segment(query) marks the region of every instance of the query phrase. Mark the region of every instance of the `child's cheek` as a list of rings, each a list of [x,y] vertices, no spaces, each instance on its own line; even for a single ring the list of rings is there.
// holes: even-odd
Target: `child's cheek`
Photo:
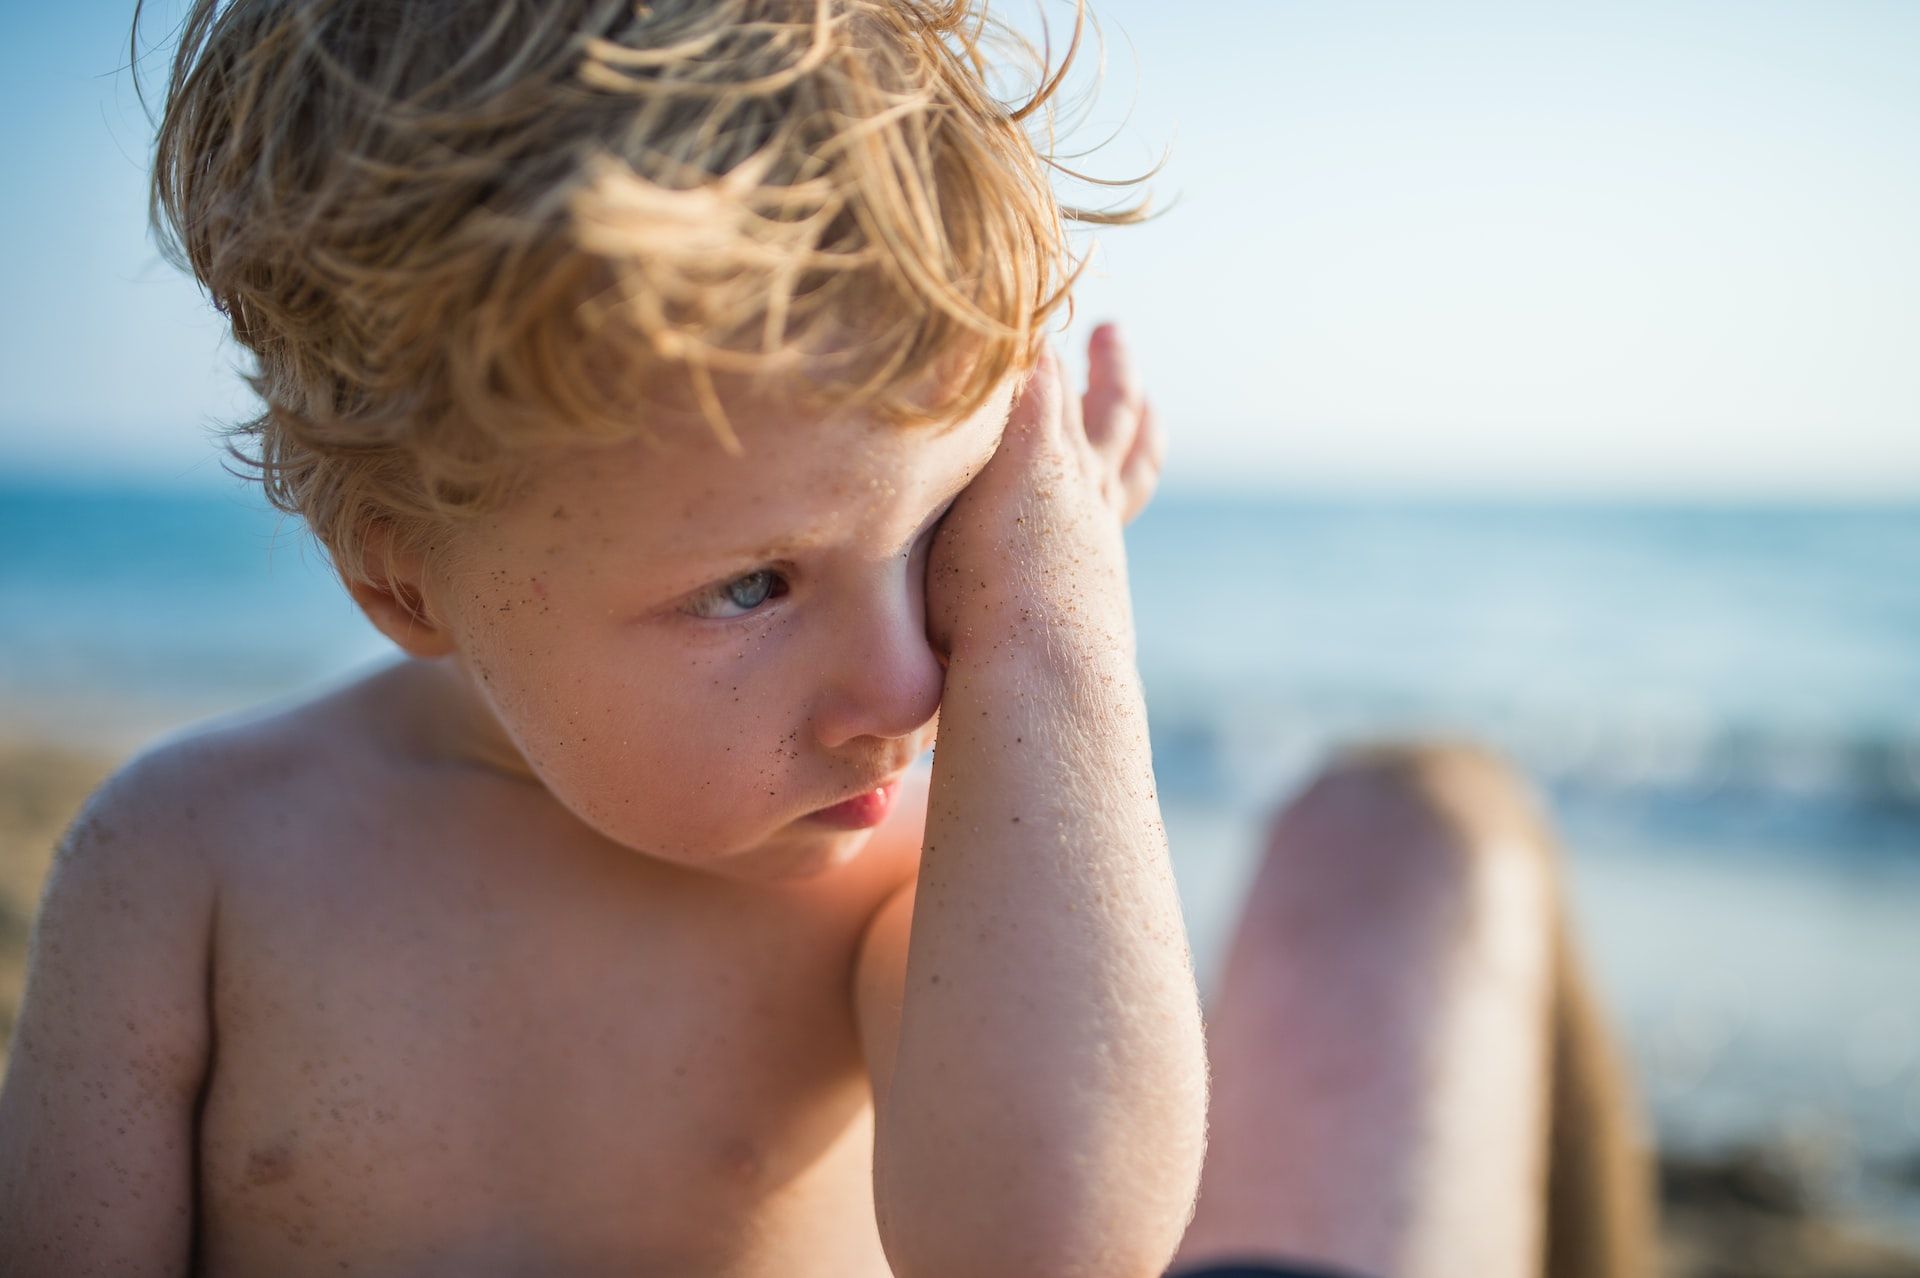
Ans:
[[[715,687],[713,678],[693,679],[687,667],[591,650],[576,653],[577,668],[536,677],[504,704],[530,766],[567,807],[617,842],[641,848],[659,845],[688,856],[710,842],[728,843],[734,827],[763,825],[771,810],[786,815],[792,766],[800,756],[797,732],[780,728],[777,716],[744,680]]]
[[[586,823],[621,845],[689,861],[736,852],[827,797],[810,759],[801,685],[807,674],[781,666],[788,648],[747,627],[690,635],[672,626],[608,619],[604,606],[583,616],[569,605],[579,583],[530,574],[477,598],[461,648],[474,684],[527,764],[558,801]]]

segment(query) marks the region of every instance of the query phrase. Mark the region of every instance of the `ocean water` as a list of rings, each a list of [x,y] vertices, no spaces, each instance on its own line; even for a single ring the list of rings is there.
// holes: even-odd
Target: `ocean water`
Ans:
[[[1784,1139],[1828,1161],[1839,1192],[1905,1220],[1920,1213],[1888,1168],[1920,1151],[1920,507],[1808,509],[1392,504],[1166,494],[1129,532],[1141,658],[1153,714],[1155,759],[1202,982],[1210,989],[1268,813],[1341,744],[1394,736],[1464,736],[1498,745],[1544,787],[1569,847],[1576,910],[1667,1140],[1705,1144]],[[289,693],[378,658],[384,650],[300,531],[234,486],[165,492],[0,483],[0,728],[129,742],[198,715]]]
[[[1376,505],[1167,495],[1129,531],[1141,661],[1150,688],[1162,785],[1174,792],[1241,794],[1284,778],[1334,738],[1422,728],[1491,737],[1555,781],[1667,799],[1703,799],[1797,806],[1854,826],[1846,840],[1872,842],[1875,815],[1909,816],[1920,802],[1920,508],[1826,510]],[[384,651],[299,527],[231,484],[160,491],[11,484],[0,477],[0,707],[61,699],[189,707],[274,694],[348,670]]]
[[[272,512],[246,489],[204,481],[163,490],[0,483],[0,713],[53,736],[124,740],[188,718],[276,696],[340,674],[381,654],[385,641],[356,614],[326,563],[296,522]]]

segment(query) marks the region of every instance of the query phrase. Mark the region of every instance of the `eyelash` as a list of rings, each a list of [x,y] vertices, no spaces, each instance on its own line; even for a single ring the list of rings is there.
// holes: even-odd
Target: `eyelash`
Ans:
[[[758,614],[766,602],[783,597],[789,593],[791,588],[786,573],[774,568],[762,568],[710,586],[695,594],[682,605],[682,611],[702,620],[723,621],[741,620]],[[743,606],[730,599],[728,593],[733,587],[762,576],[770,578],[767,595],[743,611],[730,613],[721,611],[730,605],[737,608]],[[929,546],[945,517],[945,510],[908,550],[909,556],[919,553]]]
[[[785,596],[791,590],[786,575],[776,569],[763,568],[711,586],[699,592],[683,605],[683,611],[703,620],[727,621],[743,619],[757,614],[768,601]],[[731,598],[729,593],[733,588],[762,577],[770,578],[766,593],[750,606],[740,604]],[[724,611],[729,607],[745,609],[737,612]]]

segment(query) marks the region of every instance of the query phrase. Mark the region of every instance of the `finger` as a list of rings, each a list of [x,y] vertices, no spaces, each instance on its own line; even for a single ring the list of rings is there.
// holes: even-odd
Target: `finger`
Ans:
[[[1137,436],[1143,393],[1134,365],[1115,324],[1097,326],[1089,340],[1089,379],[1083,406],[1085,428],[1088,440],[1112,462],[1118,463],[1131,448]]]
[[[1056,391],[1058,399],[1062,427],[1068,439],[1078,439],[1084,432],[1084,421],[1079,397],[1074,394],[1070,374],[1063,361],[1053,352],[1053,365],[1057,378]]]
[[[1160,476],[1159,470],[1144,468],[1123,479],[1122,523],[1131,523],[1150,503],[1158,487]]]
[[[1141,424],[1135,441],[1121,469],[1120,478],[1124,497],[1123,520],[1129,522],[1147,506],[1157,488],[1164,464],[1165,450],[1164,438],[1151,404],[1143,403],[1141,410]]]
[[[1119,468],[1123,474],[1143,466],[1158,470],[1164,464],[1165,442],[1156,415],[1150,403],[1142,402],[1140,409],[1140,425]]]
[[[1009,445],[1018,446],[1019,442],[1036,430],[1048,428],[1061,417],[1063,373],[1060,359],[1049,342],[1043,346],[1034,366],[1016,393],[1001,446],[1004,451]]]
[[[1144,450],[1143,456],[1156,472],[1163,470],[1166,460],[1166,438],[1158,417],[1150,402],[1143,402],[1141,438]]]

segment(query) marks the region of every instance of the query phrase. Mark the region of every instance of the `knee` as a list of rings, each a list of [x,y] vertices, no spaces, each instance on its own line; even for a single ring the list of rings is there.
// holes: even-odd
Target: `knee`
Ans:
[[[1302,800],[1313,803],[1316,790],[1343,795],[1346,808],[1377,811],[1382,817],[1429,828],[1436,839],[1466,854],[1515,853],[1526,856],[1546,856],[1553,844],[1540,800],[1533,786],[1507,761],[1489,748],[1466,742],[1435,741],[1381,744],[1354,750],[1332,761]]]
[[[1549,897],[1558,873],[1556,845],[1532,786],[1510,765],[1486,748],[1460,743],[1398,743],[1355,750],[1336,759],[1278,816],[1272,828],[1266,872],[1293,885],[1289,894],[1313,894],[1315,912],[1356,910],[1376,919],[1399,908],[1442,913],[1466,925],[1507,901],[1536,903]]]

